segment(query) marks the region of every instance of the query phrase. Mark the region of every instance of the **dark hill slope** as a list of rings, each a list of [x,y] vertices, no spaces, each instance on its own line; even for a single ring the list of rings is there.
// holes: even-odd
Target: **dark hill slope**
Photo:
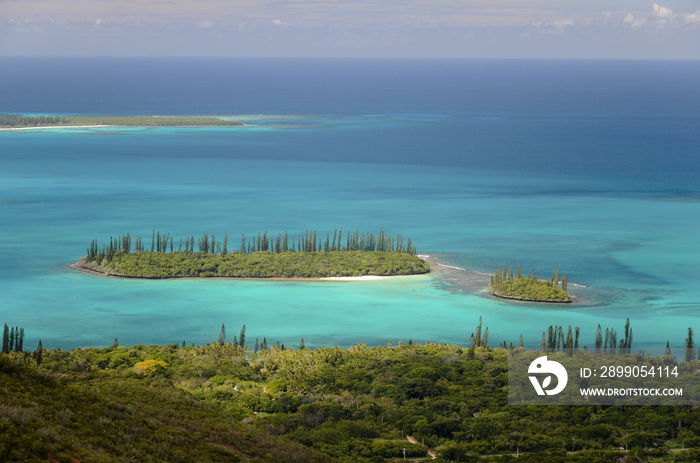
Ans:
[[[331,462],[330,458],[311,449],[284,439],[267,435],[208,406],[161,380],[122,377],[53,375],[23,366],[0,354],[0,461],[9,462],[57,461],[62,462],[88,461],[93,462],[270,462],[274,461],[297,462]]]

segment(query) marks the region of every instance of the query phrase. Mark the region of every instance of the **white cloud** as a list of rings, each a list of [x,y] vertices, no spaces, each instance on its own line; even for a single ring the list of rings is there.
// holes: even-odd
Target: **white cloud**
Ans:
[[[673,15],[673,11],[670,9],[666,7],[660,6],[659,4],[655,3],[653,5],[653,12],[655,17],[660,18],[671,18]]]
[[[646,18],[640,18],[636,19],[634,15],[630,13],[624,18],[624,22],[628,24],[629,24],[632,29],[637,29],[642,27],[646,22]]]
[[[700,23],[700,10],[696,10],[695,12],[685,15],[685,22],[689,24],[690,23]]]
[[[95,25],[97,25],[98,26],[104,22],[101,18],[97,18],[99,19],[95,20]]]
[[[556,20],[553,22],[553,26],[558,29],[563,29],[567,26],[571,26],[574,24],[573,19],[570,18],[566,20]]]
[[[272,23],[277,26],[281,25],[284,23],[279,19],[274,19],[270,21],[272,22]]]
[[[198,28],[204,29],[208,29],[214,26],[214,24],[212,21],[206,20],[202,20],[204,21],[200,21],[197,25]]]

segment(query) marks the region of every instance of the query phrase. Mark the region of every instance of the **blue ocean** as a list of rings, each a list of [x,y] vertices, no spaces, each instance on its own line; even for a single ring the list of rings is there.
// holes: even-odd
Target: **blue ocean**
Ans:
[[[307,347],[428,341],[466,345],[481,315],[489,331],[490,346],[517,342],[521,334],[527,347],[537,347],[548,325],[580,326],[582,345],[592,346],[597,325],[621,331],[629,317],[636,347],[682,346],[689,327],[700,327],[700,61],[594,61],[283,59],[0,58],[0,113],[34,115],[219,115],[242,120],[246,126],[225,128],[85,128],[0,131],[0,322],[26,329],[25,345],[33,348],[41,338],[44,348],[107,347],[117,338],[120,344],[200,344],[216,340],[223,322],[231,335],[245,324],[247,339],[297,346],[302,336]],[[399,233],[414,240],[419,252],[440,263],[430,275],[354,282],[205,279],[150,281],[106,278],[73,271],[66,266],[84,254],[90,242],[128,233],[142,236],[147,244],[154,229],[179,237],[227,233],[235,248],[240,235],[339,229]],[[518,303],[495,299],[486,292],[490,272],[506,264],[549,278],[557,267],[566,274],[578,302],[567,305]]]

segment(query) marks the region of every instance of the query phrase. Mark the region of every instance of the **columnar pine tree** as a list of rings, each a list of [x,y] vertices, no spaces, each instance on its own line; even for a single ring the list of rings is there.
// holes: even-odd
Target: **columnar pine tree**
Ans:
[[[605,335],[604,345],[603,352],[606,353],[608,352],[608,347],[610,343],[610,330],[606,328]]]
[[[594,348],[594,352],[597,354],[601,352],[602,344],[602,331],[601,326],[599,323],[596,332],[596,334]]]
[[[481,345],[482,322],[482,316],[480,316],[479,319],[479,323],[476,330],[475,339],[476,345],[479,346]]]
[[[38,366],[42,363],[43,352],[43,348],[41,340],[39,340],[39,343],[37,348],[35,352],[35,359],[37,363],[37,367]]]
[[[17,351],[19,352],[23,352],[24,334],[24,328],[20,328],[19,343],[18,341]]]
[[[224,345],[225,343],[226,335],[225,328],[225,324],[222,323],[222,325],[218,341],[220,345]]]
[[[488,326],[487,326],[484,331],[484,333],[483,337],[481,341],[481,346],[484,347],[488,348],[488,337],[489,333]]]
[[[558,338],[558,342],[557,347],[559,351],[561,351],[564,344],[567,342],[564,338],[563,326],[559,325]],[[562,345],[561,347],[559,346]]]
[[[7,354],[10,352],[9,343],[9,328],[7,324],[5,322],[3,331],[2,348],[2,353]]]
[[[688,327],[688,336],[685,340],[685,361],[687,362],[695,360],[695,350],[694,335],[693,331],[691,327]]]
[[[632,332],[630,328],[630,322],[629,318],[627,318],[624,330],[624,337],[621,339],[619,344],[620,354],[630,353]]]
[[[239,346],[242,348],[246,347],[245,346],[245,332],[246,328],[245,323],[241,329],[239,337]]]
[[[305,349],[305,347],[304,338],[302,337],[300,341],[299,348],[300,351]]]
[[[475,356],[475,351],[477,343],[475,338],[474,333],[472,333],[469,340],[468,358],[472,360]],[[409,345],[412,345],[412,339],[409,338]]]

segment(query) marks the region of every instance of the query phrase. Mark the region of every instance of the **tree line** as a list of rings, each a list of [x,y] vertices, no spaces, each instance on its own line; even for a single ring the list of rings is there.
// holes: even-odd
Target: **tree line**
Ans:
[[[58,125],[67,125],[69,122],[66,117],[54,116],[31,116],[9,115],[0,115],[0,127],[36,127]]]
[[[34,352],[29,351],[25,351],[24,346],[25,331],[24,328],[14,327],[9,327],[6,322],[3,329],[2,346],[1,354],[7,354],[16,353],[23,354],[25,365],[31,356],[34,359],[39,366],[42,362],[43,348],[41,340],[39,342],[37,348]]]
[[[247,426],[297,441],[342,461],[376,462],[402,460],[404,447],[408,457],[425,457],[430,447],[442,461],[514,462],[512,454],[521,454],[517,461],[598,463],[616,461],[700,461],[700,418],[691,406],[564,406],[509,406],[507,401],[508,353],[481,345],[471,354],[461,346],[438,343],[392,343],[370,348],[362,343],[347,349],[329,347],[312,350],[274,349],[254,357],[250,348],[233,347],[224,334],[224,346],[215,341],[198,347],[142,346],[99,349],[49,350],[35,376],[29,375],[30,368],[11,367],[23,375],[0,373],[11,392],[2,398],[8,414],[26,410],[42,421],[14,420],[19,432],[0,433],[0,461],[25,461],[8,453],[17,449],[32,449],[70,462],[70,458],[97,459],[85,450],[69,446],[88,441],[92,450],[105,448],[124,459],[134,458],[126,450],[133,446],[144,456],[147,438],[166,436],[183,451],[199,439],[174,436],[168,433],[184,426],[184,415],[177,415],[178,410],[193,411],[191,406],[175,405],[154,393],[183,397],[183,389],[197,399],[197,420],[204,419],[203,412],[211,406],[240,421],[246,418]],[[58,395],[63,387],[90,394],[88,414],[78,416],[84,393],[73,399]],[[56,429],[56,438],[46,450],[35,442],[45,445],[36,429]],[[213,421],[191,427],[205,430],[204,442],[212,442]],[[148,374],[138,373],[144,361],[164,365]],[[475,330],[474,340],[489,343],[486,327]],[[678,367],[689,375],[698,368],[696,362]],[[71,420],[61,418],[68,402],[73,415]],[[558,345],[562,332],[552,327],[552,337]],[[134,416],[133,411],[149,407],[147,416]],[[245,439],[227,440],[240,450]],[[91,439],[73,437],[79,428]],[[407,434],[425,445],[407,443]],[[27,405],[27,395],[43,398]],[[565,324],[561,346],[568,343]],[[94,433],[105,426],[107,416],[108,433]],[[143,432],[153,428],[151,421],[158,423],[157,432]],[[668,453],[683,446],[689,451]],[[164,460],[178,459],[158,454]],[[48,381],[60,374],[61,380]],[[274,461],[291,461],[281,457]]]
[[[341,229],[335,229],[331,239],[330,231],[326,233],[325,239],[315,230],[309,231],[308,229],[296,236],[292,236],[286,231],[271,237],[266,231],[249,238],[242,233],[239,250],[229,247],[227,231],[222,241],[216,239],[216,235],[205,233],[196,240],[194,235],[179,239],[177,246],[171,234],[153,230],[150,251],[159,253],[188,252],[194,253],[196,243],[198,253],[225,255],[229,253],[251,254],[257,252],[277,253],[290,252],[373,251],[405,253],[415,257],[417,250],[410,238],[406,239],[399,233],[395,236],[388,235],[381,227],[378,234],[354,232],[345,232]],[[125,236],[110,237],[109,244],[101,244],[94,238],[87,249],[86,262],[101,262],[105,258],[110,263],[118,253],[128,254],[133,252],[146,252],[141,236],[133,238],[128,232]]]
[[[521,263],[516,273],[506,265],[501,269],[496,270],[495,274],[491,276],[491,286],[497,288],[507,281],[523,278],[522,265]],[[559,268],[557,267],[554,273],[547,283],[550,287],[559,287],[560,278],[559,273]],[[563,291],[567,291],[568,283],[568,276],[564,273],[561,277],[561,288]],[[527,278],[533,281],[539,281],[537,274],[533,268],[531,274]]]
[[[275,346],[277,350],[285,350],[285,345],[278,340],[277,340],[276,344],[269,346],[265,336],[261,342],[259,341],[259,337],[256,337],[252,351],[256,354],[263,351],[269,351],[271,346]],[[238,336],[234,336],[232,344],[235,347],[245,350],[246,348],[246,325],[244,324],[241,329]],[[221,330],[218,339],[218,344],[223,347],[226,343],[226,331],[225,324],[222,323]],[[305,350],[305,345],[304,339],[302,336],[299,345],[299,350]],[[185,341],[181,347],[185,347]]]
[[[24,340],[24,328],[10,327],[5,323],[4,325],[2,343],[2,353],[8,354],[11,352],[23,352]]]

